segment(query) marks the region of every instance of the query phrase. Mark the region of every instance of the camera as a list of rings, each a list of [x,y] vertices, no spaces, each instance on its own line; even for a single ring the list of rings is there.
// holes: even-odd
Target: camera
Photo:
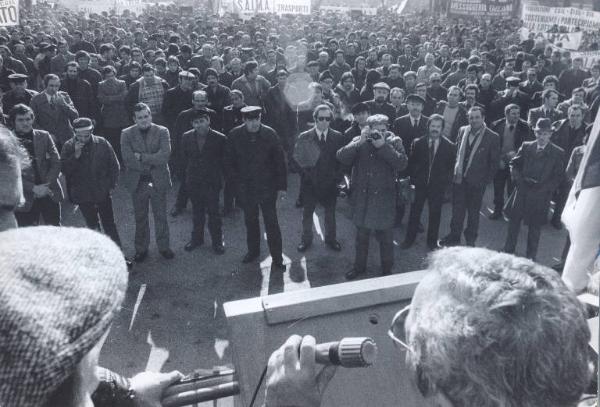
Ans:
[[[375,141],[380,139],[383,137],[381,133],[379,131],[375,130],[369,134],[368,141]]]

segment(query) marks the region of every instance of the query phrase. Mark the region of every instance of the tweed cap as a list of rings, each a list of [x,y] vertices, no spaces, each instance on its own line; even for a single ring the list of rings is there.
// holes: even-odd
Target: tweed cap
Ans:
[[[73,373],[82,359],[97,343],[107,330],[123,300],[127,284],[127,273],[124,257],[119,248],[106,236],[88,229],[49,227],[44,226],[15,229],[0,233],[0,269],[3,273],[0,294],[0,405],[26,407],[43,405],[57,388]]]

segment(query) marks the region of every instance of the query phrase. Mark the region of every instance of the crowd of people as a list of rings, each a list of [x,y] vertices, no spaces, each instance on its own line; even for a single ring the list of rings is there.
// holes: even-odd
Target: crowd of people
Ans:
[[[366,16],[350,18],[334,13],[309,16],[258,16],[246,21],[231,17],[177,15],[175,6],[150,8],[140,15],[107,13],[89,16],[42,6],[24,12],[22,26],[0,30],[2,108],[6,122],[26,148],[35,165],[23,172],[25,203],[16,210],[18,225],[61,225],[61,203],[65,198],[78,205],[88,227],[102,230],[121,246],[110,195],[119,181],[131,194],[135,221],[135,262],[145,261],[150,243],[149,208],[151,204],[158,250],[166,259],[173,259],[167,216],[178,216],[191,201],[193,224],[186,252],[203,245],[206,222],[215,254],[225,254],[222,219],[239,206],[244,212],[248,250],[242,262],[253,262],[260,254],[259,215],[262,211],[273,268],[284,269],[281,233],[277,217],[277,196],[286,190],[289,173],[297,173],[301,182],[296,204],[302,211],[302,230],[297,251],[304,252],[312,246],[312,216],[317,204],[325,208],[325,244],[334,251],[343,250],[336,237],[336,201],[341,192],[349,196],[356,236],[354,267],[345,276],[351,280],[365,272],[370,235],[374,233],[380,245],[382,274],[393,272],[393,227],[407,222],[402,249],[411,248],[421,230],[423,205],[428,204],[426,242],[430,250],[462,244],[476,246],[483,195],[488,184],[494,184],[494,210],[489,219],[510,219],[503,251],[514,254],[521,223],[528,225],[526,257],[536,260],[542,227],[550,217],[553,228],[562,229],[560,217],[591,125],[600,104],[600,62],[586,69],[582,60],[533,36],[522,42],[517,34],[518,20],[452,22],[441,16]],[[443,203],[451,202],[450,234],[438,239]],[[167,209],[167,197],[173,179],[179,181],[175,206]],[[576,284],[578,291],[585,286],[585,278]]]
[[[231,16],[181,15],[174,6],[152,8],[138,16],[128,13],[87,16],[42,4],[23,12],[20,27],[0,28],[0,87],[6,128],[0,128],[0,260],[6,277],[2,288],[2,319],[0,404],[26,406],[102,406],[159,405],[163,390],[183,375],[142,373],[128,380],[106,370],[98,388],[98,355],[125,294],[127,278],[111,196],[118,182],[130,192],[135,222],[135,262],[145,261],[150,243],[149,208],[151,204],[158,250],[165,259],[173,259],[167,216],[178,216],[191,201],[193,222],[186,252],[203,245],[206,222],[215,255],[225,254],[222,219],[238,207],[243,210],[247,236],[246,264],[260,256],[260,212],[263,218],[274,272],[285,270],[276,201],[292,175],[301,179],[296,204],[302,211],[302,231],[297,249],[305,253],[313,243],[312,217],[317,206],[325,207],[324,242],[332,251],[344,250],[336,237],[336,202],[341,193],[349,197],[356,234],[354,266],[345,276],[352,280],[365,272],[371,233],[380,245],[382,275],[393,273],[393,227],[406,222],[403,250],[411,248],[422,228],[422,209],[428,204],[426,241],[431,253],[428,276],[418,285],[410,306],[397,313],[388,335],[402,349],[421,395],[443,406],[572,406],[578,402],[590,383],[589,331],[584,308],[574,295],[587,285],[586,271],[562,280],[556,272],[535,263],[542,227],[547,221],[561,229],[561,215],[600,104],[600,64],[585,68],[582,60],[537,39],[519,40],[519,20],[452,21],[438,15],[399,16],[387,14],[349,17],[333,13],[298,17],[263,15],[244,21]],[[292,336],[270,359],[266,377],[265,406],[319,406],[333,369],[318,371],[314,363],[315,338]],[[456,245],[476,246],[483,195],[489,183],[494,189],[493,221],[508,217],[504,253]],[[87,230],[53,227],[62,225],[61,206],[66,198],[78,206],[88,228],[103,231],[109,238]],[[526,259],[513,256],[521,224],[528,226]],[[438,239],[443,204],[451,204],[450,234]],[[175,178],[178,182],[176,206],[167,209],[167,196]],[[566,240],[563,261],[570,249]]]

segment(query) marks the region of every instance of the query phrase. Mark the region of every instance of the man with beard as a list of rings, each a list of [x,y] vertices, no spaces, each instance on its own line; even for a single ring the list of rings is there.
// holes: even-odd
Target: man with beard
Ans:
[[[223,109],[231,104],[231,92],[229,88],[223,85],[218,82],[219,76],[218,72],[212,68],[208,68],[205,72],[205,81],[207,86],[204,90],[206,91],[208,99],[208,107],[215,111],[221,118],[223,113]],[[222,128],[216,130],[221,132]]]
[[[248,252],[243,256],[242,263],[250,263],[259,258],[261,238],[259,220],[259,209],[262,214],[269,248],[272,259],[272,269],[284,270],[281,233],[277,217],[276,203],[279,190],[284,194],[287,187],[287,174],[284,154],[279,138],[273,129],[261,124],[261,108],[256,106],[247,106],[241,110],[244,120],[244,125],[236,127],[229,132],[228,141],[227,165],[231,170],[231,176],[237,181],[239,201],[244,211]]]
[[[339,97],[340,101],[343,106],[342,110],[346,113],[350,111],[354,105],[360,101],[360,95],[359,91],[355,87],[355,80],[351,72],[346,72],[341,75],[340,82],[335,88],[335,92]]]
[[[369,110],[369,114],[372,116],[378,114],[384,115],[388,117],[389,123],[393,123],[396,118],[396,110],[393,105],[387,102],[387,99],[390,91],[390,87],[384,82],[379,82],[373,85],[374,99],[370,101],[365,102]]]
[[[411,206],[409,220],[405,238],[401,246],[404,250],[412,247],[416,238],[423,208],[426,200],[428,201],[429,209],[429,217],[427,235],[427,245],[430,250],[439,248],[438,237],[444,193],[451,181],[453,168],[455,164],[456,145],[441,135],[444,124],[444,120],[442,116],[436,114],[429,119],[427,125],[427,135],[416,139],[412,143],[407,170],[412,183],[415,187],[415,199]]]
[[[29,106],[32,97],[38,94],[36,91],[27,89],[28,81],[27,83],[28,76],[24,74],[13,74],[9,76],[9,83],[11,88],[12,89],[2,95],[2,110],[6,116],[14,106],[18,104],[24,104]]]
[[[65,72],[65,78],[61,82],[60,90],[66,92],[70,97],[74,105],[78,112],[80,117],[86,117],[96,120],[98,107],[96,99],[93,93],[92,88],[89,82],[79,77],[78,64],[74,61],[66,63]]]

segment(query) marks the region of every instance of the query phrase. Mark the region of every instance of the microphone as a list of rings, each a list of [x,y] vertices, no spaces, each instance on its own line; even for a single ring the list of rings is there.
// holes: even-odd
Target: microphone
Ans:
[[[316,350],[315,359],[316,363],[326,365],[335,365],[348,368],[365,367],[371,366],[375,361],[377,354],[377,346],[373,339],[365,337],[358,337],[354,338],[344,338],[339,341],[320,344],[316,344]]]

